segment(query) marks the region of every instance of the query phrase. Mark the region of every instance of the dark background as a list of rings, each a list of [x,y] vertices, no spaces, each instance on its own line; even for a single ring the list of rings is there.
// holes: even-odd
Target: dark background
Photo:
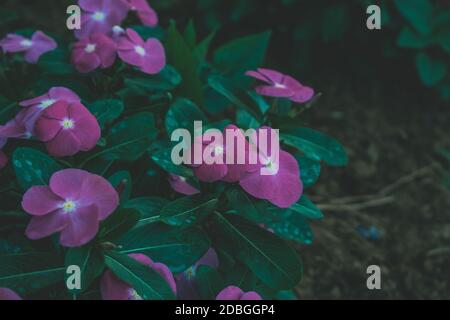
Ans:
[[[395,40],[404,22],[389,0],[381,3],[390,17],[381,30],[370,31],[366,27],[366,5],[381,1],[281,0],[152,0],[151,4],[159,13],[162,27],[166,27],[170,19],[175,19],[180,27],[184,27],[190,18],[194,21],[200,37],[204,37],[214,30],[218,30],[213,47],[240,36],[267,30],[273,31],[266,66],[291,74],[323,94],[313,108],[304,113],[303,123],[337,138],[345,145],[350,157],[350,164],[344,168],[324,168],[319,182],[308,192],[324,211],[325,219],[314,223],[315,239],[312,245],[300,247],[305,266],[305,275],[296,292],[301,299],[358,299],[375,298],[442,299],[449,298],[450,290],[450,190],[442,184],[444,173],[450,166],[436,151],[440,148],[450,149],[450,103],[441,97],[435,89],[425,87],[421,82],[414,66],[414,51],[396,47]],[[66,7],[77,1],[0,0],[0,4],[19,13],[21,18],[13,27],[38,29],[72,39],[72,34],[65,29]],[[366,267],[372,264],[380,265],[382,272],[382,291],[369,291],[366,287]],[[446,9],[450,7],[449,1],[434,1]],[[440,57],[449,62],[449,56],[431,48]],[[363,231],[371,228],[375,235],[368,238]],[[10,31],[0,27],[0,37]]]

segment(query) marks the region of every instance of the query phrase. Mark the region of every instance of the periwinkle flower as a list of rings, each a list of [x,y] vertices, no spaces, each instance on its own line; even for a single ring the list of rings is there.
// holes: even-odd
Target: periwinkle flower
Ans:
[[[117,0],[79,0],[78,3],[82,10],[81,21],[81,29],[75,31],[75,36],[79,39],[83,39],[90,36],[95,33],[108,34],[113,26],[118,25],[126,18],[129,8],[123,1]]]
[[[159,40],[154,38],[150,38],[145,41],[139,36],[137,32],[130,28],[126,30],[124,35],[117,39],[117,48],[120,59],[126,63],[138,67],[143,72],[149,74],[157,74],[163,69],[166,63],[165,51],[164,48]]]
[[[93,71],[98,68],[108,68],[114,64],[116,57],[116,45],[110,37],[100,33],[95,33],[88,37],[81,40],[74,45],[71,57],[71,62],[80,73],[87,73]]]
[[[11,53],[24,52],[24,57],[26,62],[33,64],[37,63],[41,55],[45,53],[53,50],[57,48],[57,43],[50,37],[46,35],[41,31],[37,31],[32,35],[31,39],[25,37],[17,34],[8,34],[5,38],[0,41],[0,46],[4,53]]]
[[[178,298],[184,300],[196,300],[200,298],[196,287],[196,274],[197,270],[201,265],[205,265],[210,267],[214,269],[217,269],[219,265],[219,260],[216,251],[212,248],[210,248],[194,265],[190,267],[182,273],[176,275],[175,279],[177,284],[178,294]]]
[[[188,183],[185,177],[180,176],[172,174],[170,174],[168,179],[171,186],[176,192],[186,195],[192,195],[200,193],[200,191]]]
[[[17,293],[12,290],[8,288],[0,288],[0,300],[22,300],[22,299]]]
[[[229,286],[224,289],[217,295],[216,300],[262,300],[262,297],[257,293],[253,291],[248,292],[244,292],[243,290],[238,287],[234,286]]]
[[[100,283],[100,289],[103,300],[140,300],[144,299],[131,287],[131,285],[120,279],[110,270],[106,270],[102,276]],[[164,279],[175,294],[177,290],[175,281],[172,273],[167,266],[159,262],[155,262],[144,254],[129,254],[130,257],[142,264],[147,266],[155,271]]]
[[[94,148],[100,138],[101,130],[96,118],[90,113],[88,109],[79,102],[71,103],[64,101],[60,101],[46,109],[36,123],[35,128],[35,132],[38,139],[44,142],[48,151],[52,156],[59,157],[71,156],[81,151],[88,151]]]
[[[304,103],[310,100],[314,95],[314,91],[312,88],[303,85],[295,79],[290,76],[286,75],[274,70],[260,68],[255,71],[247,71],[246,75],[262,81],[267,84],[256,87],[257,93],[264,96],[274,97],[289,98],[291,101],[299,103]]]
[[[27,100],[23,101],[18,104],[24,108],[24,110],[20,112],[23,113],[22,121],[27,133],[30,134],[34,134],[34,127],[37,120],[44,111],[46,109],[54,104],[58,102],[63,101],[70,103],[80,102],[79,96],[71,90],[67,88],[63,87],[52,87],[48,92],[43,95]]]
[[[158,23],[158,18],[157,14],[153,8],[148,4],[147,0],[121,0],[126,3],[131,11],[136,12],[136,13],[140,20],[144,25],[153,27],[157,25]]]
[[[33,186],[23,195],[22,206],[25,211],[33,216],[25,232],[29,239],[40,239],[56,233],[60,232],[60,244],[66,247],[76,247],[84,245],[93,239],[98,232],[99,222],[105,219],[118,207],[119,197],[116,191],[110,183],[102,177],[79,169],[66,169],[54,173],[50,179],[49,186]]]

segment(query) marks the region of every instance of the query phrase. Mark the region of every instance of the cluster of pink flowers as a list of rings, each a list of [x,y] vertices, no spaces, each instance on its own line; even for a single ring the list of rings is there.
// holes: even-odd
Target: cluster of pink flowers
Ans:
[[[80,99],[74,92],[67,88],[61,87],[54,87],[49,90],[49,92],[41,96],[20,102],[19,105],[23,107],[13,119],[9,121],[4,125],[0,125],[0,150],[9,138],[27,139],[33,136],[44,142],[48,151],[52,156],[61,157],[71,156],[81,151],[88,151],[94,148],[101,136],[100,127],[96,118],[81,104]],[[6,164],[7,159],[3,152],[0,151],[0,168]]]
[[[79,4],[82,9],[81,29],[75,31],[75,35],[79,40],[73,47],[71,60],[77,70],[82,73],[87,73],[99,68],[107,68],[113,65],[117,56],[126,63],[138,68],[143,72],[149,74],[155,74],[161,71],[166,64],[165,51],[159,40],[151,38],[145,41],[132,29],[123,29],[120,25],[126,17],[129,11],[135,12],[143,24],[149,26],[156,26],[158,22],[157,14],[148,4],[146,0],[79,0]]]

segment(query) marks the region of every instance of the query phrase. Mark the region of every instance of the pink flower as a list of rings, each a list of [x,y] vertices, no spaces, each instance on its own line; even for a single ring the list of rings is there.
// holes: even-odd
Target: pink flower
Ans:
[[[35,132],[38,139],[44,142],[49,153],[53,156],[60,157],[71,156],[81,151],[88,151],[94,148],[101,135],[100,128],[96,118],[79,102],[71,103],[70,104],[65,101],[60,101],[46,109],[36,123]]]
[[[244,190],[255,198],[267,200],[277,206],[283,208],[287,208],[299,200],[303,191],[303,185],[300,178],[300,171],[297,160],[287,152],[279,149],[279,158],[278,160],[272,155],[273,151],[272,146],[268,144],[266,150],[261,150],[259,145],[259,152],[265,159],[259,164],[260,168],[263,167],[268,171],[274,171],[273,175],[265,175],[261,174],[261,170],[249,170],[240,178],[239,183]],[[267,136],[269,142],[271,141],[272,129],[267,127],[263,127],[260,129],[270,129]],[[268,153],[264,155],[265,151]]]
[[[138,67],[143,72],[149,74],[155,74],[161,71],[164,67],[166,63],[165,52],[163,47],[159,40],[151,38],[144,42],[142,38],[132,29],[127,29],[126,34],[117,40],[117,48],[120,59],[129,64]]]
[[[215,137],[212,135],[205,134],[194,141],[194,144],[201,145],[200,148],[203,156],[205,149],[213,150],[212,154],[216,157],[222,159],[221,163],[208,164],[203,160],[201,165],[192,164],[195,176],[201,181],[208,182],[213,182],[221,180],[228,182],[236,182],[248,171],[253,171],[257,169],[258,165],[250,165],[249,160],[250,146],[239,128],[234,125],[228,125],[222,133],[222,137],[221,141],[215,141]],[[231,153],[232,151],[234,155],[233,163],[227,164],[227,154]],[[239,152],[244,152],[245,149],[244,160],[242,164],[238,164]],[[227,137],[232,133],[234,133],[238,138],[234,140],[233,144],[231,140],[227,142]],[[238,145],[239,140],[244,141],[244,147]],[[234,144],[234,151],[232,149]],[[195,146],[193,148],[195,151]]]
[[[108,181],[102,177],[82,170],[74,169],[65,169],[52,175],[49,186],[33,186],[23,195],[22,206],[25,211],[33,216],[25,232],[29,239],[40,239],[60,231],[60,244],[66,247],[76,247],[84,245],[94,238],[99,228],[99,222],[106,218],[117,208],[119,201],[118,194]]]
[[[8,288],[0,288],[0,300],[22,300],[22,298],[15,292]]]
[[[194,187],[189,184],[186,180],[186,178],[172,174],[170,174],[169,177],[169,182],[172,188],[177,192],[186,195],[192,195],[200,193],[200,191]]]
[[[257,293],[253,291],[249,292],[245,292],[239,288],[235,286],[229,286],[224,289],[217,295],[216,300],[262,300],[261,296]]]
[[[125,19],[129,9],[126,4],[119,0],[79,0],[79,5],[83,10],[81,18],[81,30],[75,30],[75,35],[79,40],[90,36],[95,33],[108,34],[113,26],[120,24]]]
[[[112,66],[116,58],[116,47],[114,41],[106,35],[100,33],[96,33],[88,37],[83,39],[75,44],[72,51],[71,60],[77,70],[82,73],[87,73],[99,68],[97,67],[106,68]]]
[[[138,17],[144,25],[153,27],[157,25],[158,23],[158,18],[157,14],[154,9],[150,7],[150,6],[146,0],[121,0],[123,1],[127,4],[130,10],[136,12]]]
[[[260,68],[256,71],[247,71],[246,75],[265,82],[268,85],[262,85],[255,88],[258,94],[266,96],[275,97],[289,98],[291,101],[299,103],[304,103],[310,100],[314,95],[314,90],[311,88],[303,85],[293,78],[289,76],[273,70]]]
[[[70,103],[80,102],[80,98],[74,92],[67,88],[63,87],[52,87],[46,94],[27,100],[20,102],[19,105],[26,108],[23,112],[22,122],[28,134],[34,134],[34,127],[37,120],[43,112],[43,111],[57,102],[64,101]]]
[[[196,281],[195,279],[197,270],[201,265],[205,265],[217,270],[219,266],[219,260],[216,251],[211,247],[195,264],[182,273],[178,274],[176,278],[178,293],[178,298],[182,300],[199,300],[200,298],[196,288]]]
[[[49,51],[51,51],[57,48],[57,43],[51,38],[40,31],[37,31],[33,34],[31,39],[26,38],[20,35],[14,34],[8,34],[5,38],[0,41],[0,46],[4,53],[9,53],[24,52],[25,61],[33,64],[37,63],[41,55]]]
[[[142,297],[127,283],[120,279],[109,270],[106,270],[103,275],[100,282],[100,291],[104,300],[142,300]],[[148,257],[142,254],[129,254],[130,257],[156,271],[168,284],[174,293],[176,295],[176,284],[172,273],[167,266],[161,263],[154,262]]]

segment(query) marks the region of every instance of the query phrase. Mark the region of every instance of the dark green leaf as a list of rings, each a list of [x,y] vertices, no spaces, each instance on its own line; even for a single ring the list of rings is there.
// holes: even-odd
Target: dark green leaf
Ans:
[[[145,225],[157,222],[161,220],[160,214],[162,209],[169,201],[163,198],[153,197],[144,197],[132,199],[126,202],[122,207],[127,208],[138,210],[141,216],[135,228],[141,227]]]
[[[179,98],[174,101],[170,107],[167,113],[165,121],[166,130],[170,136],[174,130],[179,129],[187,129],[193,132],[194,121],[200,121],[207,122],[207,117],[200,108],[191,101],[187,99]]]
[[[423,34],[428,34],[431,30],[431,21],[433,14],[433,7],[432,3],[428,0],[395,0],[395,4],[397,8],[405,19],[419,32]]]
[[[191,168],[189,168],[183,165],[175,165],[171,159],[171,155],[172,149],[170,148],[164,148],[154,153],[156,154],[151,155],[153,161],[160,167],[167,172],[180,176],[185,177],[193,177],[194,175]]]
[[[205,199],[204,195],[198,195],[194,196],[188,196],[180,198],[164,206],[161,212],[161,220],[168,224],[175,226],[185,226],[194,224],[208,215],[215,209],[218,199],[214,198]]]
[[[149,76],[140,75],[139,77],[125,78],[125,86],[135,92],[136,94],[143,95],[151,94],[158,91],[170,91],[177,87],[181,83],[182,79],[181,76],[176,69],[169,65],[166,65],[162,71],[156,75],[147,75]]]
[[[48,185],[51,176],[56,172],[62,169],[53,159],[45,154],[30,148],[17,148],[13,154],[13,164],[17,179],[23,190],[26,190],[35,185]]]
[[[174,294],[169,286],[166,282],[157,272],[145,265],[123,254],[112,251],[105,252],[105,262],[108,267],[116,276],[130,285],[143,300],[170,300],[175,299]]]
[[[98,237],[102,240],[114,240],[120,237],[135,226],[138,222],[140,218],[140,212],[134,209],[123,209],[118,209],[105,220],[101,223],[99,232]]]
[[[301,199],[296,203],[291,206],[290,209],[294,211],[299,213],[304,216],[311,219],[321,219],[323,218],[323,214],[309,199],[306,195],[302,195]]]
[[[105,267],[103,257],[100,251],[90,244],[77,248],[70,248],[67,252],[65,258],[65,265],[66,271],[69,266],[75,265],[79,267],[81,272],[81,290],[68,290],[75,293],[80,293],[86,291],[91,285],[95,279],[99,277],[102,273]],[[66,281],[70,274],[66,274]]]
[[[286,289],[295,287],[301,279],[302,275],[302,263],[295,250],[289,246],[286,242],[269,232],[260,227],[249,222],[237,216],[229,216],[226,218],[216,211],[214,222],[214,227],[211,231],[211,236],[213,236],[218,245],[225,246],[236,256],[264,283],[271,288],[276,289]]]
[[[126,202],[130,197],[132,190],[132,179],[130,173],[127,171],[119,171],[111,176],[108,180],[112,185],[120,194],[120,203],[122,204]]]
[[[431,58],[428,54],[422,52],[417,54],[416,59],[416,64],[419,75],[423,83],[427,86],[431,87],[439,83],[445,76],[447,72],[447,65],[443,61]]]
[[[96,117],[99,124],[102,129],[106,125],[111,123],[119,117],[122,113],[124,109],[124,105],[122,101],[117,99],[109,99],[105,100],[100,100],[86,106],[95,117]]]
[[[27,293],[64,281],[64,276],[65,270],[63,262],[59,259],[55,259],[55,254],[39,253],[17,253],[19,254],[1,255],[0,258],[0,287],[4,287],[12,289],[16,291],[20,294]]]
[[[205,265],[200,265],[197,269],[195,274],[196,286],[201,298],[205,300],[214,300],[217,295],[221,290],[225,288],[224,282],[221,278],[219,273],[214,269],[209,266]]]
[[[150,38],[156,38],[160,40],[164,39],[165,33],[164,29],[158,26],[154,27],[152,27],[141,25],[135,25],[130,27],[132,29],[137,32],[140,36],[142,39],[146,40]]]
[[[336,140],[317,131],[307,128],[287,128],[281,131],[284,132],[279,136],[283,142],[296,148],[303,152],[308,157],[314,160],[323,161],[332,166],[345,166],[348,162],[348,158],[346,152],[341,144]]]
[[[172,227],[161,223],[152,223],[132,230],[125,235],[118,243],[122,248],[122,253],[142,253],[147,255],[155,261],[164,263],[174,272],[183,272],[197,261],[206,253],[210,246],[210,243],[208,238],[201,229],[193,228],[182,229],[182,233],[179,228]]]
[[[320,162],[313,160],[312,160],[307,157],[299,155],[294,155],[297,160],[299,165],[301,177],[304,187],[308,187],[314,185],[320,176],[321,168]]]

